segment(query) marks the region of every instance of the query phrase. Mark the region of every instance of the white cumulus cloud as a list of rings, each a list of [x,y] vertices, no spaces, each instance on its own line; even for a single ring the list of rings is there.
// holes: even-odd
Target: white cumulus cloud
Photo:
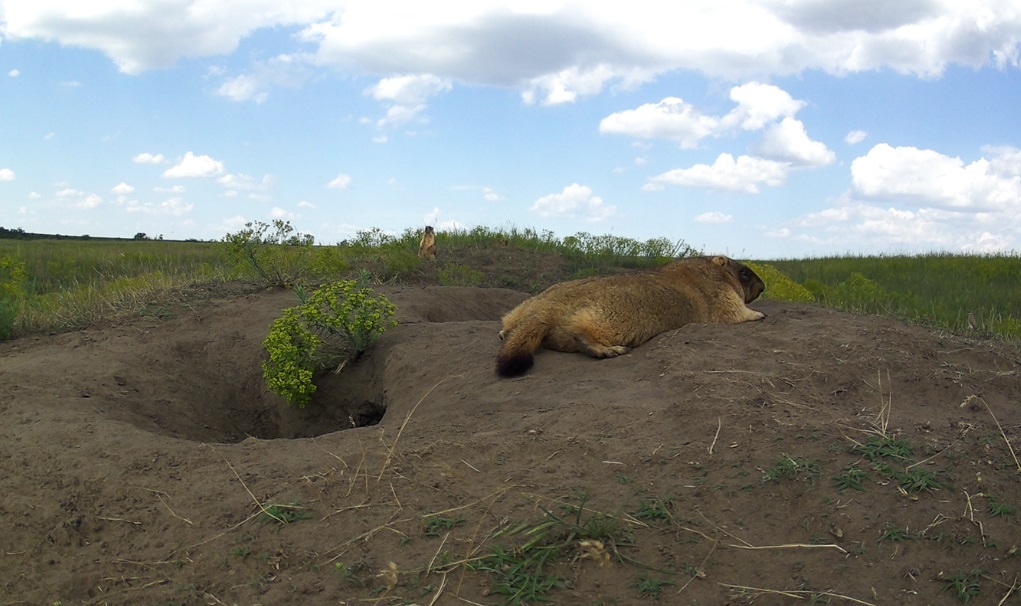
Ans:
[[[666,73],[691,70],[715,79],[736,80],[763,75],[790,75],[812,70],[833,74],[885,69],[928,77],[940,75],[949,65],[1018,67],[1021,15],[1014,0],[905,0],[893,3],[882,0],[694,0],[669,4],[654,0],[617,3],[564,0],[543,3],[485,0],[469,3],[444,2],[323,0],[283,3],[272,0],[238,0],[224,4],[183,1],[122,3],[47,0],[6,3],[1,35],[8,40],[32,39],[101,51],[128,75],[170,66],[183,57],[226,57],[260,30],[287,29],[297,32],[283,48],[273,46],[251,53],[251,70],[225,80],[219,93],[233,99],[263,99],[271,87],[305,81],[305,70],[388,76],[394,74],[433,74],[446,81],[520,89],[525,102],[564,103],[614,87],[628,87]]]
[[[102,202],[102,198],[95,194],[91,194],[84,197],[75,203],[75,207],[80,209],[87,210],[97,208]]]
[[[811,140],[808,136],[803,123],[793,117],[786,117],[781,122],[772,125],[765,130],[762,140],[752,148],[757,155],[767,159],[788,162],[796,166],[823,166],[831,164],[835,161],[835,153],[827,148],[822,142]]]
[[[352,178],[349,174],[340,174],[328,183],[327,186],[330,189],[346,189],[352,183]]]
[[[852,130],[845,136],[844,141],[848,144],[853,145],[861,142],[865,140],[869,135],[864,131],[858,130]]]
[[[669,184],[748,193],[759,193],[759,185],[778,186],[785,183],[790,167],[789,163],[742,155],[735,159],[731,154],[721,153],[712,165],[698,164],[686,169],[675,169],[653,177],[645,189],[655,189],[662,184]]]
[[[676,97],[668,97],[656,103],[645,104],[633,109],[614,113],[602,119],[598,128],[602,133],[621,134],[643,138],[661,138],[675,141],[685,148],[695,148],[700,140],[713,134],[719,126],[719,119],[701,114],[691,105]]]
[[[710,211],[699,215],[694,218],[694,221],[699,223],[714,224],[723,224],[732,222],[733,218],[733,215],[715,211]]]
[[[732,88],[730,92],[730,99],[737,103],[737,107],[721,121],[725,126],[737,126],[742,129],[753,131],[762,129],[767,125],[779,119],[793,116],[804,107],[805,102],[794,99],[785,91],[777,86],[756,82],[752,82]]]
[[[281,54],[268,60],[255,63],[243,74],[227,77],[217,90],[217,94],[235,101],[254,101],[261,104],[268,98],[271,90],[278,87],[297,88],[313,74],[309,58],[301,54]]]
[[[164,171],[163,177],[168,178],[187,178],[214,177],[223,173],[225,169],[223,162],[214,159],[207,155],[196,155],[189,150],[185,155],[176,165]]]
[[[602,221],[613,215],[617,211],[615,206],[606,204],[602,198],[594,195],[590,187],[575,183],[564,188],[561,193],[548,195],[540,198],[534,202],[530,210],[541,218],[578,218],[592,222]]]
[[[656,103],[645,104],[633,109],[616,112],[602,119],[599,126],[601,133],[622,134],[645,139],[659,138],[676,141],[684,148],[695,148],[703,138],[721,136],[742,131],[757,131],[772,126],[774,132],[767,132],[768,142],[767,146],[777,150],[785,141],[798,146],[795,155],[801,161],[806,153],[817,162],[820,149],[807,150],[809,142],[801,121],[789,122],[805,104],[777,86],[753,82],[731,88],[729,97],[737,106],[722,117],[704,114],[692,105],[676,97],[668,97]]]
[[[111,189],[111,192],[120,195],[127,195],[133,193],[135,190],[135,188],[127,183],[122,182]]]
[[[132,201],[127,203],[125,207],[125,212],[143,214],[155,216],[165,216],[176,217],[185,215],[191,212],[195,205],[187,202],[178,197],[173,197],[162,202],[154,203],[142,203],[138,201]]]
[[[146,152],[136,155],[132,160],[133,162],[141,164],[152,164],[154,165],[166,162],[166,158],[161,154],[153,154]]]
[[[1001,149],[993,159],[982,158],[967,164],[959,157],[950,157],[933,150],[910,147],[894,147],[884,143],[874,146],[866,155],[855,159],[851,164],[852,181],[855,193],[866,198],[896,200],[920,206],[954,209],[997,209],[1021,207],[1021,170],[1016,159],[1017,150]]]
[[[931,150],[879,144],[852,163],[852,188],[833,207],[807,214],[786,226],[794,237],[835,252],[866,248],[871,251],[922,252],[945,250],[976,254],[1021,250],[1021,149],[1004,146],[982,148],[983,157],[969,162]]]
[[[217,183],[226,188],[238,190],[253,191],[266,191],[273,188],[275,180],[272,175],[266,174],[259,181],[247,174],[226,174],[216,179]]]
[[[15,180],[16,176],[14,171],[8,168],[0,168],[0,181],[11,181]]]
[[[364,92],[377,100],[389,104],[385,117],[377,121],[377,126],[382,127],[398,126],[410,121],[424,111],[428,99],[452,88],[451,82],[430,74],[421,74],[384,78]]]

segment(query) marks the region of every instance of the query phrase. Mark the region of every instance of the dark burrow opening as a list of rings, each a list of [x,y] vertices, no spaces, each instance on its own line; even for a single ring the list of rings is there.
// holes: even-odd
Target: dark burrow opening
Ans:
[[[151,394],[147,386],[166,385],[167,381],[154,379],[142,369],[135,372],[127,371],[101,381],[88,393],[81,394],[98,412],[156,434],[199,442],[234,443],[250,438],[267,439],[308,438],[353,428],[375,425],[382,420],[386,407],[382,390],[375,378],[376,360],[370,353],[335,374],[330,373],[316,380],[317,389],[307,407],[297,408],[269,390],[262,375],[260,362],[214,372],[200,359],[197,364],[162,369],[180,377],[171,390]]]

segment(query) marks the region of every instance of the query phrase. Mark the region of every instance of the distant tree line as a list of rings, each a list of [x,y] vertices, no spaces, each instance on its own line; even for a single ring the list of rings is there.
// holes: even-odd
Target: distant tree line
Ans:
[[[87,234],[79,236],[64,235],[56,234],[43,234],[27,232],[22,228],[17,228],[11,229],[0,227],[0,239],[20,239],[24,240],[47,239],[51,239],[94,240],[127,240],[124,238],[110,238],[100,237],[94,238]],[[138,232],[131,239],[137,241],[161,241],[164,239],[162,234],[152,237],[144,232]],[[190,238],[184,241],[191,242],[199,242],[200,240]],[[217,240],[210,240],[211,243]]]

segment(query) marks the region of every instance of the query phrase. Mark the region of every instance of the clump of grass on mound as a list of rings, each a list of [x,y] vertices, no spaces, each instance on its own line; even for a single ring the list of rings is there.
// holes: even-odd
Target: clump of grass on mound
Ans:
[[[540,507],[546,515],[546,520],[538,524],[523,522],[507,526],[493,535],[494,540],[505,539],[512,541],[511,545],[497,544],[490,548],[489,554],[468,563],[468,569],[489,573],[494,579],[493,593],[502,596],[507,604],[527,604],[549,600],[549,595],[553,590],[564,586],[564,580],[556,573],[555,565],[571,557],[596,560],[601,565],[614,560],[628,559],[620,553],[619,548],[630,543],[631,531],[616,518],[599,513],[586,512],[584,497],[579,505],[563,505],[561,515]]]

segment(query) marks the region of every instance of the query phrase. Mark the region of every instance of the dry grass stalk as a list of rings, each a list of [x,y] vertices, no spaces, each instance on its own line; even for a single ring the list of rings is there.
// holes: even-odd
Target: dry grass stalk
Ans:
[[[1003,429],[988,403],[982,398],[976,395],[969,395],[962,403],[959,407],[963,407],[970,403],[972,400],[977,399],[981,401],[986,406],[987,410],[994,421],[1010,452],[1017,467],[1019,472],[1021,472],[1021,462],[1019,462],[1017,455],[1012,446]]]
[[[376,484],[380,481],[393,457],[394,451],[405,429],[414,413],[424,400],[441,384],[451,378],[463,378],[463,375],[452,375],[440,380],[429,389],[410,410],[403,421],[393,442],[390,446],[379,473],[376,478]]]
[[[169,499],[170,497],[166,492],[150,489],[144,489],[157,495],[161,503],[169,511],[172,516],[181,520],[185,522],[190,525],[195,525],[192,521],[188,519],[178,515],[173,510],[166,502],[163,498],[163,495],[166,495]]]
[[[888,392],[884,398],[881,370],[877,370],[877,384],[876,388],[879,392],[880,406],[876,416],[869,424],[874,428],[869,432],[875,434],[885,439],[887,436],[892,408],[892,391],[889,370],[887,370],[887,386]]]
[[[718,426],[716,432],[712,441],[708,449],[708,454],[711,456],[713,453],[714,448],[719,436],[722,427],[722,423],[721,418],[718,417]]]
[[[747,586],[720,583],[722,586],[741,591],[753,592],[759,594],[765,594],[780,595],[800,600],[810,599],[814,596],[822,596],[839,599],[866,606],[878,606],[876,604],[848,596],[827,591],[787,590],[777,590]]]
[[[223,458],[225,462],[259,509],[261,513],[273,519],[282,524],[286,524],[286,521],[267,509],[250,490],[247,485],[237,472],[236,470],[226,457]]]
[[[329,564],[334,562],[346,553],[348,547],[359,541],[363,541],[367,540],[379,532],[401,523],[412,521],[412,518],[402,518],[404,519],[393,520],[371,529],[327,551],[325,555],[334,552],[338,552],[323,563]]]

